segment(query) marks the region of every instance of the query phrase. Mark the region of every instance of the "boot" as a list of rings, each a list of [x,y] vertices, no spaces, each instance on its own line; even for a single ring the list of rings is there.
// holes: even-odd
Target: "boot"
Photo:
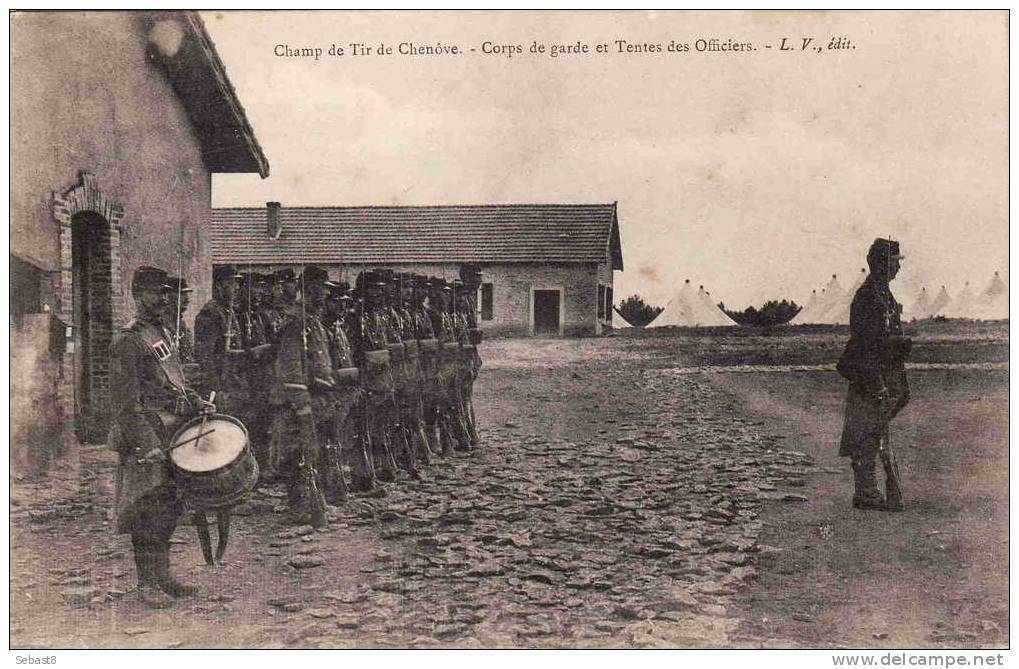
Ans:
[[[352,473],[349,488],[351,492],[367,493],[373,491],[376,487],[375,479],[371,477],[366,476],[356,473]]]
[[[442,450],[441,441],[437,423],[425,424],[425,435],[427,448],[432,456],[439,456]]]
[[[429,449],[422,422],[415,420],[408,423],[411,427],[410,432],[411,441],[413,445],[413,456],[415,460],[426,466],[431,465],[431,453]]]
[[[477,448],[479,444],[479,439],[477,431],[476,419],[473,406],[472,398],[469,395],[465,403],[465,413],[470,440],[472,448]]]
[[[167,594],[174,598],[192,596],[198,593],[198,587],[183,584],[172,577],[169,572],[169,547],[168,545],[157,552],[157,568],[155,574],[157,584],[160,589]]]
[[[450,416],[445,412],[441,415],[438,427],[441,446],[441,455],[449,457],[454,451],[454,444],[453,431],[451,425]]]
[[[462,408],[458,406],[453,413],[456,445],[455,443],[455,450],[463,452],[468,452],[472,450],[471,441],[469,433]]]
[[[871,457],[869,458],[853,459],[852,464],[854,475],[855,492],[853,498],[853,506],[858,509],[869,510],[886,510],[886,504],[885,499],[877,487],[875,476],[875,460]]]
[[[146,548],[141,547],[135,542],[134,553],[134,558],[138,575],[138,596],[140,601],[150,608],[159,609],[167,608],[173,606],[173,598],[158,587],[155,576],[155,565],[156,557],[154,553]]]

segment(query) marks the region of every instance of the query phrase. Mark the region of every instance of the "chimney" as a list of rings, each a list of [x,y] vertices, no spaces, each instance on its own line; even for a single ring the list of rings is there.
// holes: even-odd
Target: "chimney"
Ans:
[[[282,224],[280,214],[281,206],[279,202],[266,202],[267,214],[267,234],[271,239],[275,240],[279,239],[282,231]]]

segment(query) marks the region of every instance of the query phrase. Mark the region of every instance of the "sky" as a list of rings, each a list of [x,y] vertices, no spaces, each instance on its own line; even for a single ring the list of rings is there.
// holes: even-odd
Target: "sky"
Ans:
[[[663,305],[687,278],[733,308],[787,297],[802,303],[836,273],[845,289],[853,283],[875,236],[897,238],[907,258],[893,288],[900,302],[910,303],[921,286],[957,293],[966,281],[982,288],[996,269],[1008,276],[1007,16],[1006,12],[202,12],[204,20],[271,166],[271,175],[214,175],[213,206],[262,206],[271,199],[287,206],[617,202],[625,271],[615,273],[615,296],[635,294]],[[457,46],[461,55],[350,55],[353,43]],[[589,54],[529,54],[535,41],[546,45],[586,43]],[[757,51],[696,51],[696,39],[751,43]],[[276,46],[324,49],[320,59],[276,56]],[[619,53],[617,42],[661,44],[662,53]],[[520,46],[523,54],[484,54],[484,42]],[[827,50],[832,37],[847,37],[854,49]],[[672,41],[690,46],[687,52],[668,52]],[[332,44],[344,47],[344,56],[328,56]]]

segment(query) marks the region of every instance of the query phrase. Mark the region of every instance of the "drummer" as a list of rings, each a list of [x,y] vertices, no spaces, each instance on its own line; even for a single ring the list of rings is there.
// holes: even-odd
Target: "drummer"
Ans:
[[[170,287],[166,271],[153,267],[140,267],[134,274],[131,287],[137,310],[136,319],[118,334],[111,346],[111,403],[113,423],[109,442],[120,456],[116,480],[116,533],[130,533],[139,582],[138,593],[141,601],[150,607],[164,608],[172,604],[172,598],[195,594],[197,588],[177,582],[169,573],[169,554],[170,540],[183,509],[168,463],[166,448],[175,428],[195,413],[211,407],[187,386],[182,366],[170,333],[163,323],[170,303]]]

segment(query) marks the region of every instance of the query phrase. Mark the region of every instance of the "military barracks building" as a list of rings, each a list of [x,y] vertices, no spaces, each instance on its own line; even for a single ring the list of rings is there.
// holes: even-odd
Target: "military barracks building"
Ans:
[[[134,316],[129,282],[137,266],[154,265],[183,276],[196,291],[192,299],[195,311],[210,295],[212,261],[210,240],[211,174],[219,172],[268,174],[268,165],[199,16],[192,12],[48,12],[11,15],[11,133],[10,208],[11,456],[15,469],[38,469],[74,448],[79,441],[105,442],[109,423],[110,344],[113,334]]]
[[[282,207],[277,203],[268,203],[266,208],[213,209],[212,219],[213,262],[259,271],[317,263],[329,269],[331,278],[353,281],[363,268],[382,267],[454,279],[462,262],[479,263],[484,278],[478,299],[480,327],[489,335],[596,335],[611,327],[613,272],[623,268],[616,204],[591,204],[371,207]]]

